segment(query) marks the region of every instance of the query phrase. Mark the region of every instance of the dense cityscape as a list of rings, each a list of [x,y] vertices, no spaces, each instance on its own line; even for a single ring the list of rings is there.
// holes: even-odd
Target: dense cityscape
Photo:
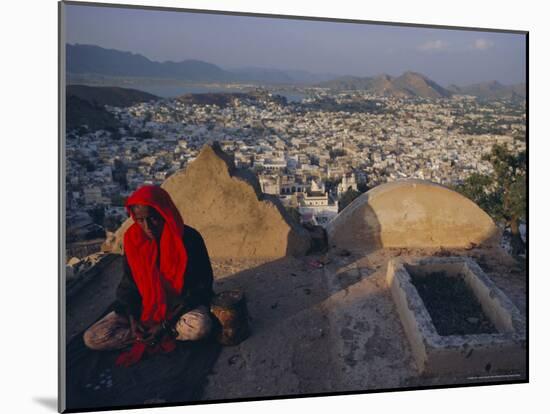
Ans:
[[[224,99],[196,102],[191,99],[164,99],[123,107],[105,107],[122,126],[114,130],[90,130],[80,127],[67,132],[66,146],[67,206],[67,239],[69,243],[93,239],[102,240],[106,231],[114,231],[126,216],[123,205],[126,196],[142,184],[160,184],[169,176],[193,161],[206,143],[219,142],[223,150],[233,156],[237,167],[249,168],[255,172],[264,193],[277,195],[288,209],[298,213],[301,221],[324,226],[341,210],[346,193],[358,194],[385,182],[412,178],[428,180],[450,186],[458,185],[474,172],[489,173],[492,166],[481,158],[496,144],[505,144],[513,154],[525,149],[526,122],[525,101],[508,99],[483,100],[467,95],[454,95],[449,98],[434,98],[380,96],[361,91],[338,92],[320,88],[308,88],[302,100],[292,101],[263,89],[241,94],[220,94]]]

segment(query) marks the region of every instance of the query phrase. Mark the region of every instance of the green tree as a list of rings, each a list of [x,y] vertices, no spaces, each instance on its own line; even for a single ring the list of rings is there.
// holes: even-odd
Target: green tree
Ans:
[[[525,220],[527,203],[526,192],[526,155],[525,151],[513,155],[506,146],[495,144],[490,153],[483,156],[483,159],[490,162],[493,168],[492,174],[486,175],[477,173],[473,174],[462,184],[456,187],[457,191],[463,194],[475,202],[489,214],[495,221],[503,223],[510,230],[512,237],[511,243],[513,254],[517,255],[525,251],[525,245],[520,234],[519,227],[520,221]]]
[[[478,173],[473,173],[460,185],[455,188],[456,190],[472,200],[476,202],[476,204],[492,216],[494,216],[494,210],[500,202],[498,195],[493,192],[488,191],[493,181],[491,176]]]

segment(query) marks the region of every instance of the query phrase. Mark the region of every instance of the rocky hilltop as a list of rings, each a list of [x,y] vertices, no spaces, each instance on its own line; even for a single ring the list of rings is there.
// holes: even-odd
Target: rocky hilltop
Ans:
[[[198,157],[183,170],[171,176],[161,185],[171,196],[183,217],[185,223],[197,229],[204,239],[211,258],[267,258],[271,259],[291,255],[304,255],[311,247],[311,238],[307,230],[292,220],[276,197],[262,193],[256,177],[249,171],[236,168],[232,159],[222,151],[218,144],[205,145]],[[123,234],[132,223],[130,218],[104,243],[103,250],[122,254]]]
[[[138,103],[149,102],[160,98],[154,95],[148,93],[133,89],[114,87],[103,87],[80,85],[67,85],[66,90],[66,116],[67,130],[69,130],[85,125],[91,130],[103,129],[112,130],[121,126],[119,121],[113,115],[113,114],[105,109],[105,105],[121,107],[126,107],[134,105]]]
[[[415,72],[408,71],[397,77],[393,77],[389,75],[385,74],[373,77],[344,77],[321,83],[320,86],[338,90],[364,90],[376,95],[389,96],[406,97],[442,98],[451,96],[451,92],[439,85],[437,83],[423,75]]]

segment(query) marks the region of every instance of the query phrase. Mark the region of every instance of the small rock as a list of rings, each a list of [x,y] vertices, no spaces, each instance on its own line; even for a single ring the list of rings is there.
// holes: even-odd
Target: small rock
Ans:
[[[319,263],[323,265],[326,265],[331,263],[331,259],[326,255],[325,256],[319,259]]]
[[[95,391],[99,390],[100,388],[99,384],[98,386],[97,384],[94,388]]]
[[[84,386],[87,388],[91,388],[92,386],[93,385],[89,383]]]
[[[478,245],[476,243],[470,242],[469,246],[465,249],[467,250],[471,250],[477,247]]]
[[[239,355],[235,355],[231,357],[228,360],[229,365],[233,365],[237,362],[240,357]]]
[[[317,260],[312,260],[309,262],[309,266],[312,268],[318,269],[323,268],[324,265],[319,261]]]
[[[478,324],[479,322],[479,318],[473,317],[469,317],[466,319],[468,323],[473,324]]]
[[[441,257],[446,257],[451,256],[452,253],[449,250],[442,247],[440,247],[438,251],[433,255]]]

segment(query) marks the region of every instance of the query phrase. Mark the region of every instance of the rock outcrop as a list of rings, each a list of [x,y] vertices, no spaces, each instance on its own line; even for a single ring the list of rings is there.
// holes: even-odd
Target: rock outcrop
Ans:
[[[182,216],[185,223],[197,229],[204,238],[209,254],[213,258],[276,258],[288,255],[304,255],[310,250],[311,240],[309,233],[297,223],[292,221],[277,198],[262,193],[255,175],[250,171],[236,168],[232,159],[215,143],[204,146],[198,157],[183,170],[171,176],[161,185],[171,196]],[[104,244],[103,249],[121,254],[123,235],[132,222],[129,218]]]
[[[403,180],[381,185],[360,196],[344,209],[327,227],[328,240],[331,247],[366,250],[381,248],[403,247],[407,248],[422,247],[467,248],[476,245],[495,245],[500,238],[500,232],[490,217],[472,201],[458,193],[438,184],[420,180]]]

